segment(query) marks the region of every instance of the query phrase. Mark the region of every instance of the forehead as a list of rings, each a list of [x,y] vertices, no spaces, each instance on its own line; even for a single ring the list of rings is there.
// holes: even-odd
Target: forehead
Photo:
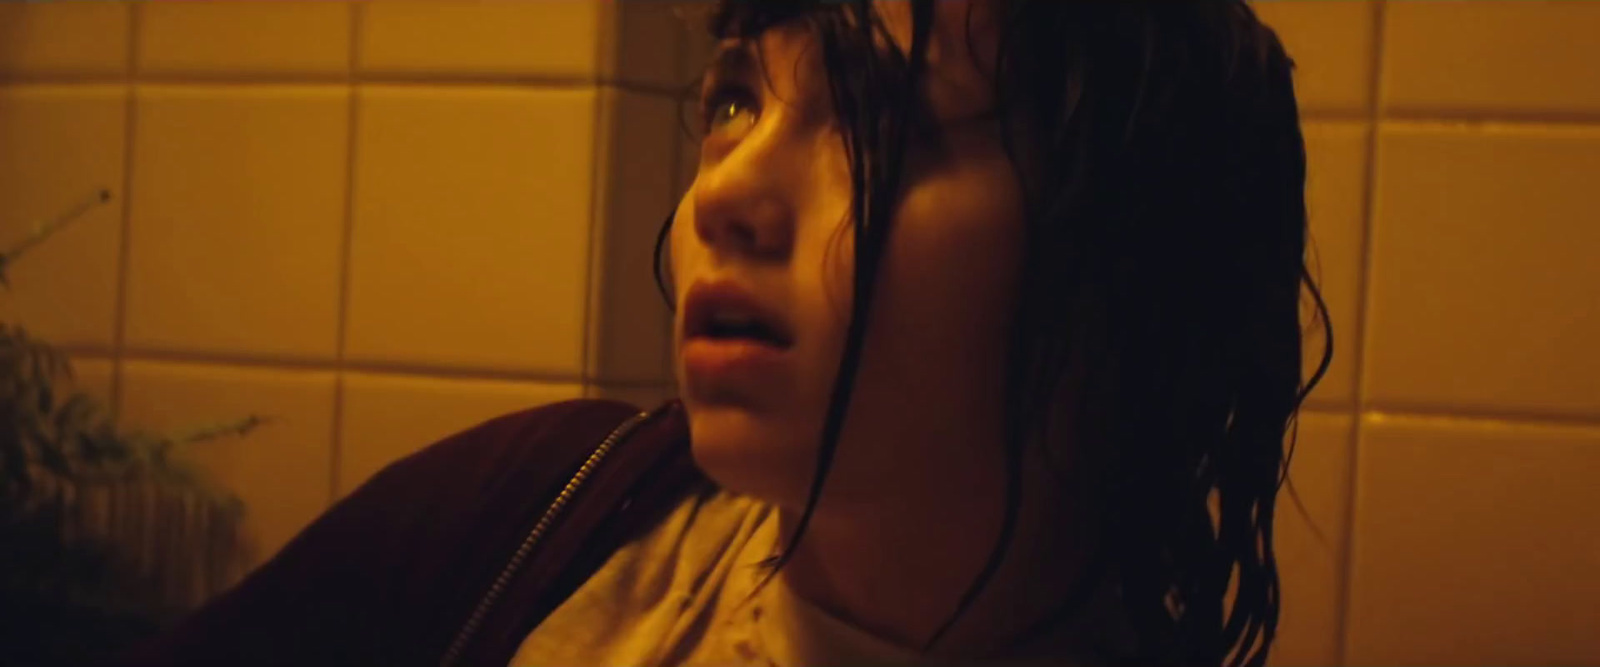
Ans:
[[[995,2],[982,0],[935,0],[926,51],[925,93],[932,107],[958,114],[980,112],[990,104],[998,30],[994,19]],[[802,20],[771,27],[754,40],[725,39],[719,44],[708,69],[721,74],[740,75],[760,71],[777,91],[809,91],[825,83],[826,70],[810,26]],[[913,24],[910,1],[896,0],[873,3],[873,8],[887,35],[879,35],[879,50],[895,49],[904,54],[910,52]]]

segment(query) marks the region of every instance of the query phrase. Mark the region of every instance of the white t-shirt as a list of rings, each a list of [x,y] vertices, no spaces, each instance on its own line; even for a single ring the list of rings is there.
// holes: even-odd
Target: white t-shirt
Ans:
[[[766,503],[724,491],[708,489],[688,497],[650,532],[623,546],[525,638],[511,663],[512,667],[789,667],[929,664],[914,649],[893,644],[845,622],[793,594],[781,576],[768,578],[761,563],[778,552],[778,512]],[[1082,633],[1074,637],[1056,637],[1045,643],[1055,657],[1038,664],[1085,664],[1059,656],[1085,654]],[[1028,661],[1010,660],[988,664],[1022,665]]]

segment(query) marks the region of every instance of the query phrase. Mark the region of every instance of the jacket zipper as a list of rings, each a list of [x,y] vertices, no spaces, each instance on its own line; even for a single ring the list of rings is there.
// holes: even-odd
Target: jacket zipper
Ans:
[[[485,618],[533,550],[540,542],[555,520],[559,518],[579,488],[618,442],[647,417],[649,413],[641,412],[629,418],[613,430],[589,456],[545,510],[536,524],[526,536],[505,566],[482,597],[441,658],[439,667],[453,667]]]

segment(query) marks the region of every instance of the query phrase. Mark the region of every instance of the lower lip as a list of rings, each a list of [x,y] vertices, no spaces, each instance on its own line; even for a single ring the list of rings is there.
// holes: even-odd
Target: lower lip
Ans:
[[[721,384],[728,383],[759,383],[772,381],[782,368],[787,349],[763,342],[747,339],[722,339],[702,337],[688,340],[682,347],[681,354],[686,373],[695,379]]]

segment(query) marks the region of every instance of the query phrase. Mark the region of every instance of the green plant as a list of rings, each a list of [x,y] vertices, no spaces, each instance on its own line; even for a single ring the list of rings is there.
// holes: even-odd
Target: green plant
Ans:
[[[184,463],[178,452],[192,443],[248,432],[263,422],[258,416],[199,430],[185,436],[166,437],[120,429],[108,411],[87,393],[63,389],[73,377],[69,357],[15,324],[0,322],[0,620],[0,663],[28,665],[80,664],[161,629],[190,607],[232,582],[246,562],[247,550],[242,535],[243,503]],[[103,190],[62,215],[37,225],[31,234],[0,255],[0,284],[9,288],[5,273],[21,256],[111,196]]]

